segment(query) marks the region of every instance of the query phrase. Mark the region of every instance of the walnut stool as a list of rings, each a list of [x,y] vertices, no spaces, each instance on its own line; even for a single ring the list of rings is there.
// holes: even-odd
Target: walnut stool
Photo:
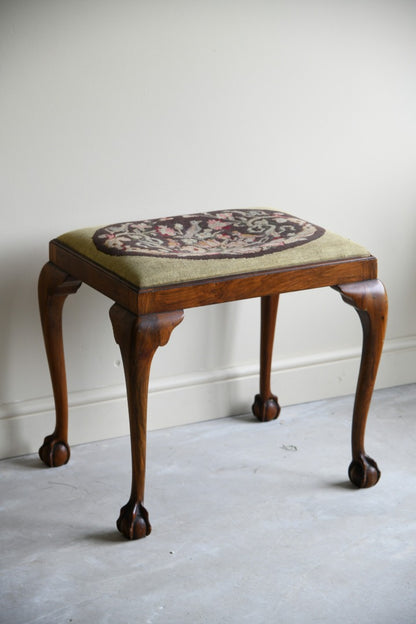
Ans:
[[[269,421],[279,417],[280,405],[270,386],[272,351],[279,293],[330,286],[336,289],[345,301],[357,310],[363,327],[363,348],[353,413],[352,434],[352,462],[349,468],[349,478],[357,487],[372,487],[381,477],[376,462],[364,452],[364,438],[366,421],[382,349],[387,317],[387,297],[383,285],[377,278],[377,260],[361,246],[304,220],[271,209],[245,209],[212,212],[115,224],[106,227],[82,229],[65,234],[50,242],[50,261],[44,266],[39,279],[39,297],[41,318],[56,407],[56,426],[52,435],[47,436],[38,454],[48,466],[60,466],[69,461],[70,451],[67,439],[68,419],[67,391],[62,333],[62,309],[67,296],[77,291],[83,281],[115,302],[110,311],[115,339],[120,348],[125,372],[129,413],[132,463],[132,483],[130,499],[121,510],[116,526],[127,538],[136,539],[149,534],[152,529],[144,505],[147,398],[151,361],[157,348],[166,344],[172,331],[183,319],[183,309],[256,297],[261,297],[260,380],[252,411],[260,421]]]

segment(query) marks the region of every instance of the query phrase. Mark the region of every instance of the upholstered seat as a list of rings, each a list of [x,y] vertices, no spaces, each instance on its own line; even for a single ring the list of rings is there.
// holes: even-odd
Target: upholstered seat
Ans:
[[[302,219],[272,209],[252,208],[211,212],[119,223],[67,232],[50,242],[50,261],[44,266],[39,279],[39,298],[42,324],[56,405],[56,426],[52,435],[47,436],[39,452],[42,459],[48,466],[59,466],[69,461],[67,395],[62,333],[62,308],[67,295],[76,292],[83,281],[115,301],[110,311],[115,338],[120,347],[125,372],[130,423],[132,463],[132,485],[130,500],[121,510],[117,526],[126,537],[133,539],[147,535],[151,529],[147,511],[143,506],[145,474],[147,395],[151,361],[157,348],[166,344],[172,331],[183,319],[183,310],[191,307],[255,297],[261,297],[260,387],[252,408],[254,414],[261,422],[278,418],[280,407],[270,385],[273,340],[279,295],[291,291],[330,286],[340,292],[343,300],[358,310],[364,333],[362,357],[354,407],[352,434],[352,461],[349,468],[350,480],[359,487],[370,487],[378,481],[380,474],[376,463],[364,451],[365,425],[383,342],[387,316],[387,298],[383,285],[377,278],[377,261],[364,247]]]
[[[221,211],[115,224],[100,228],[87,228],[70,232],[59,236],[58,241],[120,277],[139,287],[145,288],[261,271],[313,264],[329,261],[371,256],[369,252],[360,245],[308,222],[284,213],[269,209],[244,209],[246,210]],[[234,227],[236,221],[240,224],[239,228]]]

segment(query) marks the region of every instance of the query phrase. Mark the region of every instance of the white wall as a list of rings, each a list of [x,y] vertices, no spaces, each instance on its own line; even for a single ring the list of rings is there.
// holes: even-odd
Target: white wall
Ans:
[[[411,1],[289,0],[218,1],[190,0],[97,1],[79,0],[0,1],[0,169],[1,183],[0,454],[5,456],[34,451],[53,426],[52,399],[37,310],[36,283],[51,238],[69,229],[123,220],[214,209],[259,206],[275,207],[311,220],[365,244],[379,259],[380,274],[390,294],[390,321],[378,387],[416,382],[415,257],[416,205],[416,3]],[[169,345],[157,353],[152,372],[150,428],[249,411],[257,383],[259,305],[257,300],[187,311],[184,322],[172,335]],[[361,337],[358,316],[330,289],[282,296],[275,354],[275,390],[284,404],[354,392]],[[108,317],[111,302],[84,286],[65,306],[65,332],[71,408],[71,443],[128,433],[122,370]]]

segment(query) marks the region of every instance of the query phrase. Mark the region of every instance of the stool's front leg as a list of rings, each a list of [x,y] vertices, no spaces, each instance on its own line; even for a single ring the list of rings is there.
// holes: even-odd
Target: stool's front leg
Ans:
[[[39,450],[40,457],[45,464],[52,467],[60,466],[68,462],[70,455],[70,448],[68,444],[68,410],[67,389],[62,332],[62,311],[65,300],[68,295],[76,292],[81,285],[81,281],[77,280],[66,273],[49,261],[43,268],[40,274],[38,285],[39,306],[44,339],[52,383],[55,403],[56,417],[56,426],[53,434],[46,437],[43,444]]]
[[[260,393],[255,396],[255,400],[252,408],[253,414],[262,422],[269,421],[277,418],[280,412],[280,408],[277,397],[271,391],[271,371],[273,347],[274,338],[279,295],[273,294],[261,298],[261,330],[260,353]]]
[[[125,373],[129,413],[132,465],[132,478],[131,495],[127,504],[121,509],[117,525],[120,532],[130,539],[136,539],[144,537],[150,533],[151,529],[147,511],[143,505],[145,480],[147,405],[150,369],[152,358],[157,348],[166,344],[172,331],[183,319],[183,311],[170,312],[137,316],[115,303],[110,310],[110,316],[113,326],[115,340],[119,344]]]
[[[387,296],[383,285],[378,279],[361,282],[341,285],[335,287],[341,294],[344,301],[354,307],[358,313],[363,327],[363,340],[362,355],[354,405],[352,432],[352,453],[353,459],[349,469],[349,476],[352,483],[359,487],[370,487],[376,484],[380,477],[380,472],[375,461],[365,453],[364,441],[366,422],[375,382],[378,367],[382,351],[387,319],[388,303]]]

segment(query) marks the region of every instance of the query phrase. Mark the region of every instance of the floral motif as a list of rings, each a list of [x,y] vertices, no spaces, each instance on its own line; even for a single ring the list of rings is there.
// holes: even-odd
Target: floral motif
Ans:
[[[276,252],[304,244],[323,235],[325,230],[313,224],[282,212],[260,209],[247,209],[243,210],[220,211],[113,224],[97,230],[93,237],[96,248],[107,254],[121,256],[125,255],[136,256],[171,257],[190,259],[214,259],[244,257],[252,257]]]

